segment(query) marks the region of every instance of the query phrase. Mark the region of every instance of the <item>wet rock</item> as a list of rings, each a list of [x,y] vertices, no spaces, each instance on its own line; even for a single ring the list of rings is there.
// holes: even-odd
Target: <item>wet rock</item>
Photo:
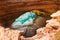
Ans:
[[[44,27],[46,23],[46,19],[43,17],[37,17],[37,19],[35,20],[33,25],[28,27],[26,30],[26,31],[24,35],[25,36],[27,37],[31,37],[35,35],[36,34],[36,30],[39,28]]]

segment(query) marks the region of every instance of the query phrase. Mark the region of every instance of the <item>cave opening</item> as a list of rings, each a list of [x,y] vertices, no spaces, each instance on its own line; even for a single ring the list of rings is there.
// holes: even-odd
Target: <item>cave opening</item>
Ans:
[[[36,30],[43,27],[45,27],[45,24],[46,24],[46,20],[50,19],[50,15],[49,14],[45,14],[50,12],[45,11],[45,10],[42,10],[42,9],[33,9],[33,10],[28,10],[28,11],[23,12],[20,15],[18,14],[19,16],[14,19],[14,20],[11,20],[12,22],[10,24],[8,22],[4,25],[4,27],[8,27],[14,30],[19,30],[20,31],[23,30],[24,31],[23,34],[22,34],[24,37],[32,37],[33,36],[36,35]],[[32,25],[28,25],[27,26],[25,25],[25,26],[20,26],[19,24],[18,26],[14,26],[18,28],[12,28],[12,25],[18,17],[19,18],[22,15],[26,14],[27,12],[30,12],[30,13],[35,13],[36,15],[35,19],[33,20],[33,24]],[[27,15],[23,16],[23,19]],[[27,17],[30,16],[28,15]],[[33,12],[30,11],[33,11]],[[30,19],[29,22],[30,22]],[[37,14],[39,14],[37,15]],[[20,21],[18,20],[18,21]],[[30,17],[31,18],[31,17]],[[8,20],[9,21],[9,20]]]

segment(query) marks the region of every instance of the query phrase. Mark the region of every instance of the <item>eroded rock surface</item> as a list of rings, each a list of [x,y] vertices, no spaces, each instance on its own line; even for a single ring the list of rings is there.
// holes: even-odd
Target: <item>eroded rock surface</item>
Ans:
[[[16,30],[13,30],[8,28],[4,28],[0,26],[0,40],[18,40],[19,39],[20,40],[19,36],[21,36],[22,30],[21,32]]]

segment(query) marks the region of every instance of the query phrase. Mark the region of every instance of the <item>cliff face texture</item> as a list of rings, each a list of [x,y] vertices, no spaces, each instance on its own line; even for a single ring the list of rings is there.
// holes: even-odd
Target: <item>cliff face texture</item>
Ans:
[[[17,0],[19,1],[15,0],[0,0],[0,25],[5,25],[3,26],[7,25],[7,26],[11,24],[14,20],[16,18],[23,13],[30,10],[37,9],[41,9],[47,11],[49,14],[50,16],[50,13],[54,12],[60,9],[60,1],[58,0]],[[46,15],[48,15],[47,12]]]

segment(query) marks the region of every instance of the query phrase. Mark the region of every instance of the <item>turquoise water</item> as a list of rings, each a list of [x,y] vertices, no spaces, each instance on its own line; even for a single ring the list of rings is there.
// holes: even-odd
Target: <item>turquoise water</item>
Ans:
[[[33,20],[36,16],[36,14],[31,11],[29,12],[27,12],[21,15],[16,19],[15,20],[12,25],[19,25],[20,22],[21,24],[20,25],[25,23],[27,21],[31,19]]]

